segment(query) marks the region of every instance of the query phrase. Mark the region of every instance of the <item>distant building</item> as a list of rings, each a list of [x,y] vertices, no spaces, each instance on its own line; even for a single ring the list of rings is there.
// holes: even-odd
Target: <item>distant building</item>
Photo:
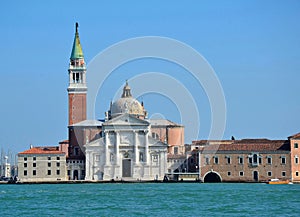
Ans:
[[[37,182],[65,181],[67,180],[66,167],[66,154],[58,149],[59,147],[31,147],[30,149],[19,153],[18,156],[18,174],[20,182]]]
[[[291,180],[291,157],[290,140],[278,140],[256,139],[243,139],[241,140],[230,140],[212,141],[202,140],[192,142],[193,149],[188,158],[189,167],[189,171],[198,173],[204,182],[263,182],[275,178],[286,180]],[[200,166],[199,163],[199,157],[200,159]]]
[[[12,173],[11,175],[11,168],[12,170],[10,163],[8,163],[8,156],[2,156],[2,155],[1,153],[1,157],[3,157],[3,159],[1,159],[2,164],[0,164],[0,178],[1,176],[6,177],[11,177]],[[4,162],[2,161],[4,158]]]
[[[300,133],[298,133],[288,138],[290,142],[291,156],[291,180],[294,182],[300,182],[300,164],[299,160],[300,154],[300,145],[299,147],[300,141]]]

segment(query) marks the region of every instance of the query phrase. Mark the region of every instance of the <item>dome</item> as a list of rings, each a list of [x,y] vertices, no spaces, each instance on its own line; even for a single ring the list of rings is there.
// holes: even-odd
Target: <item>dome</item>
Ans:
[[[131,93],[131,89],[126,80],[126,85],[124,86],[123,91],[122,97],[111,104],[110,110],[110,114],[111,118],[113,118],[117,116],[125,113],[134,115],[139,118],[145,118],[145,117],[147,113],[144,109],[143,105],[138,101],[132,97]]]
[[[129,98],[121,98],[114,102],[111,107],[111,114],[113,117],[118,115],[121,114],[126,113],[135,115],[140,116],[144,116],[144,109],[142,105],[135,99],[131,97]]]

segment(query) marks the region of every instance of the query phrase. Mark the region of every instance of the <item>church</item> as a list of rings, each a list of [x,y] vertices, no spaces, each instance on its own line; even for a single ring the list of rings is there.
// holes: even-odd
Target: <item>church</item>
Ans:
[[[184,127],[180,125],[167,120],[148,120],[147,112],[143,104],[134,98],[131,92],[131,88],[127,81],[123,89],[123,93],[119,99],[110,103],[110,108],[105,114],[105,120],[86,120],[87,94],[86,67],[78,31],[78,25],[76,22],[76,28],[74,41],[70,59],[69,70],[69,85],[68,89],[69,113],[69,140],[61,142],[60,145],[67,153],[67,174],[69,179],[80,180],[162,180],[165,174],[168,170],[167,159],[167,155],[174,152],[184,154]],[[154,123],[166,123],[159,125]]]
[[[132,178],[136,180],[147,179],[163,179],[167,168],[167,144],[153,138],[149,136],[150,130],[150,123],[145,119],[147,113],[139,102],[132,97],[128,83],[124,87],[122,97],[112,104],[110,110],[107,112],[108,116],[102,126],[102,137],[85,145],[86,159],[86,180],[109,180],[123,178]]]

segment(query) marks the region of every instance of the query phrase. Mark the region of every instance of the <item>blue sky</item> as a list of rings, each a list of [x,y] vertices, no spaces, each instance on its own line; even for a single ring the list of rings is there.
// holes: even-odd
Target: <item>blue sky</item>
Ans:
[[[47,3],[40,1],[6,1],[1,4],[0,24],[1,32],[1,47],[0,58],[2,62],[0,71],[2,80],[0,89],[2,102],[0,107],[1,115],[1,124],[0,145],[5,151],[9,149],[15,153],[29,148],[29,144],[38,145],[56,145],[59,141],[67,138],[67,107],[68,65],[74,34],[74,23],[79,22],[80,37],[85,57],[87,63],[102,50],[120,41],[134,37],[145,36],[161,36],[173,38],[189,45],[203,55],[214,69],[222,85],[225,94],[227,109],[227,121],[224,139],[234,136],[238,138],[257,138],[284,139],[288,136],[300,131],[300,102],[299,91],[300,69],[300,1],[282,1],[144,1],[52,1]],[[208,100],[202,89],[193,88],[193,81],[174,64],[151,60],[142,60],[129,63],[117,69],[108,80],[108,84],[99,95],[96,106],[98,118],[103,118],[103,114],[108,108],[111,95],[125,80],[142,72],[151,71],[163,71],[181,81],[185,85],[190,87],[200,109],[201,123],[199,138],[206,139],[210,128],[210,109]],[[171,120],[180,122],[175,104],[158,95],[142,96],[149,114],[158,113]],[[187,143],[198,138],[186,138]]]

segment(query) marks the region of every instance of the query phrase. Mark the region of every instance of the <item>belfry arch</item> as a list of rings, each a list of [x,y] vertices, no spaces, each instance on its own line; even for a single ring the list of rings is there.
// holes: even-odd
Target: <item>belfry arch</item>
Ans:
[[[207,172],[204,176],[203,181],[205,183],[215,183],[222,182],[222,178],[221,178],[220,174],[215,171],[211,171]]]

